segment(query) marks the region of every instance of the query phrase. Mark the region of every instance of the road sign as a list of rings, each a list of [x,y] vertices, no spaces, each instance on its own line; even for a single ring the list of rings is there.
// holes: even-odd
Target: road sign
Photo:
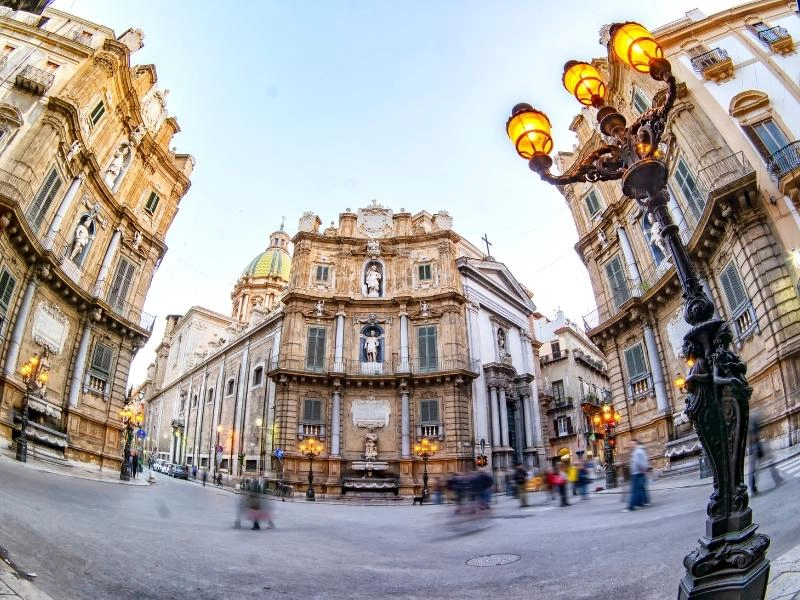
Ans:
[[[136,436],[141,439],[145,438],[147,434],[146,435],[146,431],[142,429],[138,429],[136,433]]]
[[[276,449],[274,453],[276,458],[281,459],[283,458],[284,454],[284,453],[283,449],[279,448],[277,449]]]

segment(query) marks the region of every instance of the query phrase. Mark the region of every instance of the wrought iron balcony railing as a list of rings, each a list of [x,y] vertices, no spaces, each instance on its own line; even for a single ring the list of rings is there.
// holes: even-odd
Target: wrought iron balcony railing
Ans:
[[[766,30],[758,31],[757,35],[760,40],[768,45],[790,37],[789,33],[783,26],[776,26]]]
[[[270,370],[278,369],[298,372],[326,374],[331,373],[359,377],[363,376],[372,377],[399,375],[421,375],[451,371],[466,371],[477,374],[480,368],[479,361],[460,356],[431,357],[423,360],[415,359],[401,360],[399,356],[395,354],[391,359],[386,359],[381,362],[366,362],[354,359],[343,359],[338,361],[331,357],[320,359],[315,357],[293,356],[284,356],[274,357],[270,364]]]
[[[695,71],[701,75],[711,67],[729,59],[727,51],[720,48],[715,48],[692,59],[691,63]]]
[[[39,95],[46,93],[50,88],[54,82],[55,77],[53,73],[40,69],[31,65],[26,65],[16,76],[15,82],[18,87],[25,89]]]
[[[541,364],[545,364],[554,362],[568,358],[569,349],[562,350],[557,351],[550,354],[541,356],[540,361]]]
[[[776,184],[786,175],[790,173],[796,169],[800,168],[800,141],[794,141],[775,152],[767,160],[767,168]]]
[[[142,309],[127,301],[116,301],[111,307],[114,312],[129,322],[135,324],[141,329],[151,332],[153,328],[156,317],[142,310]]]

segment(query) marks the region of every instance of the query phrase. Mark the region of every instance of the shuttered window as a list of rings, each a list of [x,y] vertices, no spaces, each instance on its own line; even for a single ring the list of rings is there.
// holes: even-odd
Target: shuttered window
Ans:
[[[62,181],[56,168],[57,167],[53,167],[46,177],[43,183],[35,197],[26,214],[27,219],[35,231],[40,227],[44,218],[56,195],[62,184]]]
[[[633,380],[646,375],[648,371],[643,349],[641,344],[637,344],[624,351],[625,360],[629,379]]]
[[[10,308],[14,290],[16,284],[16,280],[4,267],[0,275],[0,336],[4,333],[8,312]]]
[[[318,399],[305,399],[303,406],[303,422],[307,423],[322,424],[322,400]]]
[[[586,195],[584,199],[589,217],[591,220],[595,217],[600,213],[601,209],[601,204],[596,192],[593,190]]]
[[[559,437],[568,435],[574,433],[574,430],[572,426],[571,417],[566,416],[557,418],[555,422],[555,428]]]
[[[326,329],[318,327],[310,327],[308,333],[306,359],[306,370],[321,371],[324,369],[324,357],[326,341]]]
[[[676,167],[674,174],[674,179],[677,186],[690,209],[697,219],[701,217],[705,204],[705,200],[695,177],[683,158],[679,158]]]
[[[95,344],[89,368],[88,385],[90,390],[100,394],[107,395],[109,390],[109,386],[113,357],[113,349],[99,342]]]
[[[419,368],[421,372],[430,371],[435,371],[437,368],[438,358],[437,353],[436,326],[425,326],[418,328],[418,348]]]
[[[439,423],[439,403],[438,399],[428,399],[420,401],[420,424],[428,424]]]
[[[134,275],[134,266],[130,261],[121,256],[108,295],[108,303],[114,308],[118,310],[122,309],[125,303]]]
[[[565,400],[564,387],[563,380],[553,382],[553,394],[556,404],[563,404]]]
[[[731,313],[735,313],[746,304],[749,303],[749,299],[735,263],[731,262],[721,273],[720,280]]]
[[[154,214],[158,205],[160,198],[155,192],[151,192],[145,205],[145,211],[152,215]]]
[[[632,96],[632,104],[635,110],[639,113],[643,113],[651,107],[651,102],[643,92],[639,88],[634,88]]]
[[[609,284],[616,307],[620,306],[630,298],[630,292],[628,288],[626,277],[619,256],[614,256],[605,266],[605,268]]]
[[[750,139],[764,158],[769,158],[774,154],[789,144],[789,140],[783,131],[773,119],[769,118],[756,124],[744,127],[744,129]]]
[[[90,115],[90,119],[92,126],[96,125],[101,118],[105,112],[105,107],[103,101],[100,101],[95,107],[92,111]]]

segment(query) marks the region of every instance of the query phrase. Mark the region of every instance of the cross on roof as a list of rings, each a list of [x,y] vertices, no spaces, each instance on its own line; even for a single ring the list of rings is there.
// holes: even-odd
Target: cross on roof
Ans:
[[[491,258],[490,247],[493,244],[489,242],[487,234],[484,234],[482,240],[486,245],[487,250],[486,252],[487,258]]]

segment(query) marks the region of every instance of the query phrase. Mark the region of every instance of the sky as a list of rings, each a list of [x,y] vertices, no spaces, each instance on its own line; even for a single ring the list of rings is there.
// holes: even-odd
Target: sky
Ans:
[[[269,236],[286,216],[286,230],[293,235],[302,212],[317,212],[325,227],[345,210],[368,206],[372,199],[396,211],[448,210],[454,220],[454,230],[478,246],[486,233],[494,259],[504,262],[519,281],[533,291],[538,311],[551,317],[559,307],[576,322],[595,307],[587,271],[573,248],[578,236],[567,205],[558,191],[540,180],[516,154],[504,130],[513,105],[524,101],[549,114],[556,150],[570,150],[576,140],[567,127],[580,106],[560,85],[564,62],[606,55],[598,40],[602,24],[634,19],[652,28],[680,18],[695,7],[710,15],[731,5],[720,0],[622,0],[547,2],[536,0],[351,0],[262,1],[230,0],[56,0],[52,6],[114,29],[117,36],[130,27],[143,29],[146,46],[131,57],[134,64],[156,64],[159,88],[169,88],[168,109],[182,128],[171,144],[197,159],[191,185],[166,239],[169,249],[153,281],[144,309],[158,317],[150,342],[136,355],[128,385],[141,383],[163,333],[165,316],[199,305],[230,315],[230,291],[247,263],[268,245]]]

